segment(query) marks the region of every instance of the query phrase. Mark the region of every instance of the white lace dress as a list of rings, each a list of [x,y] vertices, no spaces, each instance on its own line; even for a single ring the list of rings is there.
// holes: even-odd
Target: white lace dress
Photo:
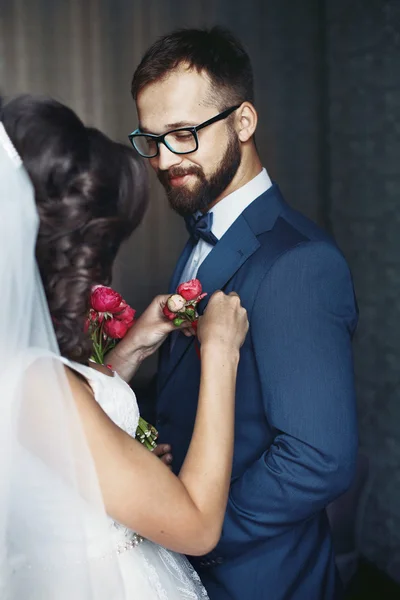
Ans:
[[[117,551],[119,564],[125,587],[126,600],[140,599],[147,600],[203,600],[209,598],[202,584],[198,575],[184,556],[174,553],[147,540],[140,538],[133,532],[110,518],[110,527]],[[93,390],[96,400],[112,421],[134,438],[139,418],[139,411],[135,395],[129,386],[114,372],[114,377],[110,377],[94,369],[75,363],[64,361],[69,366],[83,375],[89,382]],[[95,551],[92,559],[96,560]]]

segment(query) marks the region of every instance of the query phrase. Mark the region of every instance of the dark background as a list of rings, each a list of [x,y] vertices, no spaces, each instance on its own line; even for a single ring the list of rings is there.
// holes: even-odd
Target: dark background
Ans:
[[[220,24],[230,27],[243,40],[253,60],[256,82],[256,103],[260,120],[257,139],[262,159],[271,176],[279,183],[288,201],[333,233],[347,258],[353,273],[360,311],[360,323],[354,345],[359,412],[361,449],[370,459],[370,487],[359,512],[357,541],[364,556],[400,583],[400,147],[400,0],[198,0],[191,3],[181,0],[0,0],[0,91],[7,96],[21,92],[48,93],[71,105],[86,122],[97,126],[113,137],[122,140],[138,123],[129,92],[131,75],[145,49],[160,35],[176,27]],[[186,237],[182,223],[169,209],[159,186],[152,178],[152,205],[142,227],[120,254],[113,283],[140,312],[155,294],[165,292],[175,260]],[[151,361],[139,372],[138,385],[154,373],[155,361]]]

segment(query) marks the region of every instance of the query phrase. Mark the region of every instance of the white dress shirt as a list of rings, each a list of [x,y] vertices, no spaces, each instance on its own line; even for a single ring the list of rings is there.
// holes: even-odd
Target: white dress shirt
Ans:
[[[211,230],[218,240],[222,237],[245,209],[257,198],[271,187],[272,183],[265,168],[263,168],[259,174],[242,187],[225,197],[213,207],[210,211],[213,215],[213,222]],[[212,245],[200,238],[193,249],[180,278],[180,283],[196,278],[198,270],[205,259],[214,247]]]

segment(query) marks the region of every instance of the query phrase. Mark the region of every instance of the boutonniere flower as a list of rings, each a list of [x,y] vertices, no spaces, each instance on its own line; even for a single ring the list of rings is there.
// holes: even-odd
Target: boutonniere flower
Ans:
[[[169,319],[173,321],[174,325],[178,327],[185,321],[189,321],[196,330],[197,323],[199,316],[197,310],[197,305],[207,294],[202,292],[202,285],[198,279],[193,279],[179,285],[175,294],[173,294],[169,297],[163,310],[164,315]]]

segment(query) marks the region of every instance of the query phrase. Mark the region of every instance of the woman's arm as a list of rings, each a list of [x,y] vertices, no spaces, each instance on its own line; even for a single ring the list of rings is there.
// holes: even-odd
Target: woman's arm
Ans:
[[[201,345],[201,378],[198,408],[192,441],[178,478],[157,458],[113,423],[98,405],[88,387],[72,372],[67,373],[94,459],[107,512],[112,517],[143,536],[175,551],[195,555],[206,554],[217,544],[220,535],[228,494],[232,462],[234,421],[234,404],[236,375],[240,349],[248,328],[247,316],[236,295],[226,296],[219,291],[211,298],[205,316],[199,320],[198,334]],[[219,435],[209,425],[218,421]]]

